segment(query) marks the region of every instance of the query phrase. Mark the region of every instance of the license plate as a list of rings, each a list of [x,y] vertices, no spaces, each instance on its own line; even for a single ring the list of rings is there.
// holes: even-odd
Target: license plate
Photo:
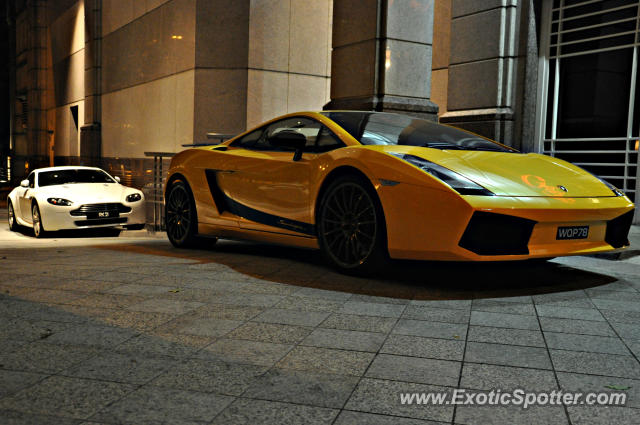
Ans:
[[[98,211],[100,212],[91,213],[87,214],[87,218],[90,219],[110,218],[119,216],[119,212],[115,211]]]
[[[582,239],[587,239],[589,232],[589,226],[562,226],[557,228],[557,232],[556,239],[559,240]]]

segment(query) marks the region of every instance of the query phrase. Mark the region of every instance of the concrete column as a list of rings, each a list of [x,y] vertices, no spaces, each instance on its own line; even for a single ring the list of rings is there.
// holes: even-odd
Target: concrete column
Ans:
[[[440,121],[462,127],[508,144],[513,144],[516,99],[519,95],[516,91],[519,66],[523,65],[524,61],[518,61],[520,9],[516,0],[493,0],[483,1],[453,0],[452,5],[450,60],[448,79],[448,112],[440,116]],[[526,28],[524,37],[526,41]]]
[[[84,124],[80,130],[80,150],[81,162],[86,165],[99,165],[99,161],[102,155],[101,140],[101,95],[102,73],[102,0],[85,0],[85,67],[84,88],[85,92],[84,113]]]
[[[430,99],[431,82],[434,0],[395,1],[391,0],[336,0],[333,9],[333,24],[331,78],[331,100],[324,109],[353,109],[401,112],[436,120],[438,108]]]
[[[26,104],[28,108],[27,144],[26,155],[29,159],[29,171],[35,168],[48,165],[49,161],[49,140],[46,105],[47,99],[47,26],[46,12],[47,4],[46,0],[32,0],[27,3],[27,8],[30,36],[27,56],[28,76],[29,83],[26,98]]]

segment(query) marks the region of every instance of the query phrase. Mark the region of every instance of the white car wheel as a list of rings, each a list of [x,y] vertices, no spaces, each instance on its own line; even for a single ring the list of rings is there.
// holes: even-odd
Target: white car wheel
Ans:
[[[11,201],[8,201],[8,218],[9,230],[12,231],[16,231],[18,226],[15,216],[15,212]]]
[[[37,204],[38,203],[34,203],[32,207],[32,218],[33,228],[34,234],[36,238],[41,238],[45,236],[45,232],[42,224],[42,220],[39,208]]]

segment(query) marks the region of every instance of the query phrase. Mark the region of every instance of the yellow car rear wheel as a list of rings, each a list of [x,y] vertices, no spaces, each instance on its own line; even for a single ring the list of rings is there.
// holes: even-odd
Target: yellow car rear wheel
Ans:
[[[167,193],[165,212],[165,222],[167,235],[171,243],[177,247],[191,247],[196,244],[197,222],[197,217],[194,199],[188,186],[185,182],[178,180],[173,182]]]

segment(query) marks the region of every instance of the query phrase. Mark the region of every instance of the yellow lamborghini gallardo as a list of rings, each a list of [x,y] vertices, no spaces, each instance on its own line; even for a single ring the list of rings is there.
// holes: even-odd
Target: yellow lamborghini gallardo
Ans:
[[[387,258],[427,260],[498,261],[597,253],[625,248],[635,206],[621,191],[586,171],[565,161],[534,153],[525,154],[472,133],[404,115],[388,113],[349,111],[299,112],[276,118],[221,144],[188,149],[173,157],[165,188],[167,236],[176,247],[190,246],[200,237],[246,239],[321,249],[330,263],[342,271],[368,271],[380,266]]]

